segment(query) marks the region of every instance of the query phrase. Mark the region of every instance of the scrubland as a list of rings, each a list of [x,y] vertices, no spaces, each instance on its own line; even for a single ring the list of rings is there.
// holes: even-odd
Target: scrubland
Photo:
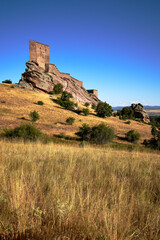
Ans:
[[[21,89],[16,87],[12,88],[8,84],[4,84],[0,83],[0,132],[5,128],[12,128],[18,126],[22,124],[27,124],[31,122],[29,115],[32,111],[36,110],[39,114],[41,118],[34,124],[38,128],[43,132],[49,135],[63,133],[70,136],[75,136],[75,132],[77,132],[82,124],[86,123],[92,126],[102,123],[106,124],[114,128],[117,136],[124,138],[127,132],[132,129],[139,132],[141,136],[140,140],[141,144],[145,139],[151,139],[151,127],[149,125],[131,120],[131,125],[126,124],[124,120],[121,120],[117,117],[112,117],[100,118],[96,116],[94,111],[90,107],[91,115],[87,116],[78,115],[74,112],[67,110],[55,103],[52,98],[56,98],[56,96],[51,96],[47,94],[30,90]],[[66,125],[66,119],[70,117],[76,118],[73,125]],[[41,106],[36,103],[39,101],[43,101],[45,105]],[[117,142],[121,142],[125,143],[125,140],[116,139]],[[77,103],[80,108],[85,108],[81,104]]]
[[[94,146],[84,146],[86,147],[58,145],[53,143],[44,144],[40,143],[20,142],[8,142],[2,139],[0,142],[0,233],[1,239],[67,239],[110,240],[160,240],[160,207],[159,203],[160,197],[160,167],[159,163],[160,159],[160,155],[156,153],[143,153],[136,151],[118,151],[109,148]]]

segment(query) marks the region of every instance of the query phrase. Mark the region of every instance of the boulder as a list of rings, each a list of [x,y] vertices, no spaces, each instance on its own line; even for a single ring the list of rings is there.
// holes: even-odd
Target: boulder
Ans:
[[[150,122],[150,120],[148,115],[142,104],[138,103],[139,104],[132,104],[131,106],[134,112],[134,113],[135,118],[140,118],[143,122],[148,123]]]
[[[47,72],[42,68],[39,66],[37,62],[33,61],[28,61],[26,64],[27,68],[23,74],[21,79],[19,82],[18,86],[22,88],[37,90],[42,91],[48,93],[54,89],[54,85],[58,83],[62,84],[64,90],[72,94],[74,99],[78,102],[85,104],[87,101],[89,104],[93,104],[93,103],[97,105],[99,99],[93,94],[88,93],[86,89],[81,86],[74,81],[73,78],[68,75],[68,77],[60,77],[60,75],[55,73]]]

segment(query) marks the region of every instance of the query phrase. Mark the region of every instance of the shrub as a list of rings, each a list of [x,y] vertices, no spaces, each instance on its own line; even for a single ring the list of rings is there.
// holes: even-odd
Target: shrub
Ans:
[[[54,91],[50,91],[49,94],[52,95],[54,94]]]
[[[112,108],[108,103],[104,102],[99,102],[96,108],[97,116],[105,118],[103,117],[108,116],[109,118],[112,114],[112,110],[113,112]]]
[[[92,110],[93,108],[95,111],[96,107],[96,106],[93,102],[92,106]]]
[[[100,124],[91,128],[90,128],[88,124],[83,124],[82,127],[79,127],[79,132],[78,132],[75,134],[81,137],[81,140],[89,141],[93,143],[100,144],[104,144],[112,141],[115,135],[114,134],[114,130],[111,128],[104,124]]]
[[[66,123],[70,125],[72,125],[74,123],[75,119],[76,118],[70,117],[66,119]]]
[[[84,106],[88,107],[90,105],[87,101],[84,105]]]
[[[144,140],[143,144],[147,147],[149,147],[155,149],[160,150],[160,127],[155,127],[157,126],[153,125],[152,126],[151,132],[153,136],[154,137],[149,140]]]
[[[66,109],[70,110],[74,110],[75,105],[74,102],[70,101],[71,100],[65,101],[60,100],[62,99],[58,99],[57,102],[59,104]]]
[[[90,114],[90,112],[88,108],[83,108],[82,111],[84,114],[86,116]]]
[[[134,117],[134,112],[132,108],[130,107],[124,107],[121,111],[122,119],[125,119],[123,120],[128,119],[133,119]]]
[[[43,101],[38,101],[37,104],[40,105],[44,105]]]
[[[59,94],[63,92],[63,86],[59,83],[55,85],[53,91],[55,94]]]
[[[99,125],[92,127],[91,131],[90,140],[91,142],[99,144],[105,144],[110,142],[113,141],[115,135],[114,134],[114,130],[110,127],[104,124],[99,124]]]
[[[10,80],[6,80],[2,81],[2,83],[12,84],[12,81]]]
[[[34,126],[29,124],[24,124],[26,125],[22,125],[13,129],[4,129],[3,136],[9,138],[21,138],[23,139],[35,141],[36,140],[42,135],[41,131]]]
[[[72,98],[73,98],[72,94],[66,91],[65,90],[62,94],[61,99],[63,101],[69,101],[71,97]]]
[[[126,139],[130,142],[136,143],[140,138],[140,135],[137,131],[131,130],[127,132],[126,135]]]
[[[57,98],[57,103],[64,107],[65,108],[69,110],[74,110],[76,105],[74,102],[70,101],[70,97],[71,99],[73,97],[71,93],[69,93],[66,91],[65,90],[62,94],[61,98]]]
[[[124,123],[126,124],[131,124],[131,120],[130,122],[129,120]]]
[[[31,121],[34,122],[36,122],[39,118],[40,120],[40,117],[37,111],[34,110],[33,112],[30,112],[29,116],[31,117]]]
[[[79,126],[79,132],[76,133],[76,135],[80,137],[83,142],[84,140],[87,141],[90,139],[90,135],[91,129],[89,126],[89,125],[84,123],[80,128]]]

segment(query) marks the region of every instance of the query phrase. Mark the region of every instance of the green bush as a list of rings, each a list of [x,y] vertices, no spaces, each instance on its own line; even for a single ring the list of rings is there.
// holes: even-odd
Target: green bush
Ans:
[[[52,95],[54,94],[54,91],[50,91],[49,94]]]
[[[32,122],[36,122],[39,118],[40,120],[40,117],[37,111],[34,110],[32,113],[31,111],[29,115],[30,117]]]
[[[69,93],[66,91],[65,90],[62,94],[61,98],[57,98],[57,103],[64,107],[65,108],[69,110],[74,110],[76,105],[78,104],[73,103],[75,102],[70,101],[70,97],[71,99],[73,97],[71,93]]]
[[[70,125],[72,125],[74,123],[75,119],[76,118],[70,117],[66,119],[66,123]]]
[[[134,117],[134,112],[132,108],[130,107],[124,107],[121,111],[122,118],[123,120],[128,119],[133,119]]]
[[[83,142],[85,139],[85,141],[89,141],[90,137],[91,129],[88,124],[85,124],[85,123],[80,127],[79,128],[79,132],[76,133],[76,135],[80,137]]]
[[[90,114],[90,112],[88,108],[83,108],[82,111],[84,114],[86,116]]]
[[[100,124],[91,128],[88,124],[84,124],[80,127],[79,128],[79,132],[75,133],[81,138],[82,141],[88,141],[92,143],[101,144],[103,144],[111,142],[114,138],[115,134],[113,129],[104,124]]]
[[[152,125],[151,133],[153,136],[154,137],[148,140],[144,140],[143,144],[147,147],[155,149],[160,150],[160,127],[158,127],[154,125]]]
[[[131,124],[131,120],[130,122],[129,120],[124,123],[126,124]]]
[[[96,106],[93,102],[92,106],[92,110],[93,108],[95,111],[96,107]]]
[[[92,127],[91,131],[90,140],[92,142],[98,144],[105,144],[113,141],[115,134],[114,135],[114,130],[110,127],[104,124],[99,124],[99,125]]]
[[[110,117],[111,116],[113,111],[112,108],[108,103],[104,102],[99,102],[96,108],[97,116],[105,118],[103,117],[107,116]]]
[[[37,104],[40,105],[44,105],[43,101],[38,101]]]
[[[26,125],[22,125],[13,129],[4,129],[2,136],[9,138],[22,138],[22,139],[35,141],[36,140],[42,135],[41,131],[34,126],[29,124],[24,124]]]
[[[10,80],[6,80],[2,81],[2,83],[12,84],[12,81]]]
[[[63,86],[59,83],[55,85],[53,90],[54,94],[59,94],[63,92]]]
[[[87,101],[84,105],[84,106],[88,107],[90,105]]]
[[[126,138],[129,142],[138,143],[136,142],[140,139],[140,135],[137,131],[131,130],[127,132],[126,134]]]
[[[65,90],[62,94],[61,99],[63,101],[69,101],[71,97],[72,98],[73,98],[72,94],[66,91]]]

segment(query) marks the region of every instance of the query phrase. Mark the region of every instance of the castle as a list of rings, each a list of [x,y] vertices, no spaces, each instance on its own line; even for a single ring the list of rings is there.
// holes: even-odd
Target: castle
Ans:
[[[47,45],[37,42],[38,41],[29,40],[29,61],[33,61],[37,63],[38,63],[39,67],[41,68],[47,73],[55,74],[57,76],[63,79],[67,78],[74,82],[81,87],[83,87],[83,82],[78,80],[74,78],[68,73],[63,73],[59,71],[55,65],[56,64],[50,64],[50,47]],[[87,90],[88,92],[88,93],[94,94],[97,98],[98,96],[98,91],[94,89]]]

